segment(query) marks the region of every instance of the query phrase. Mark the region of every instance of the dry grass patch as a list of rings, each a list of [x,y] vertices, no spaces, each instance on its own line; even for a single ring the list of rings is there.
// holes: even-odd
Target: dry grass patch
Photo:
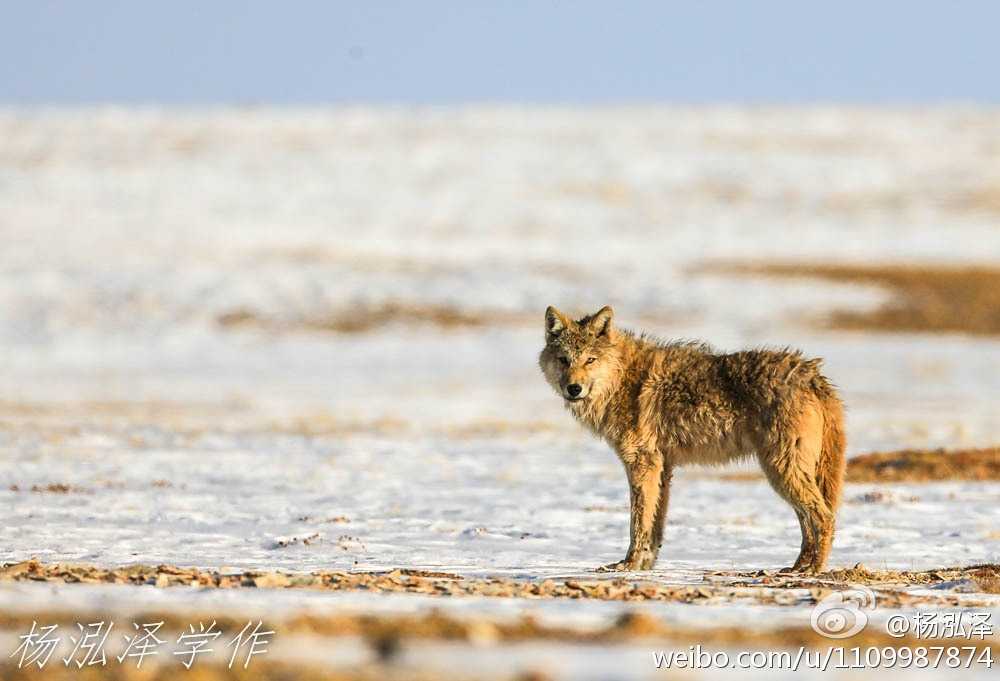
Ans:
[[[862,454],[848,459],[845,480],[854,483],[922,483],[953,480],[987,482],[1000,481],[1000,447],[949,450],[944,448],[930,449],[910,449]],[[693,479],[706,479],[730,482],[761,482],[767,480],[759,470],[717,470],[709,468],[690,468],[685,475]],[[854,499],[859,503],[879,503],[897,501],[915,501],[916,497],[898,496],[889,491],[875,490]]]
[[[177,586],[211,588],[300,588],[337,591],[404,592],[443,596],[469,596],[587,599],[626,601],[654,600],[691,603],[714,598],[734,596],[732,586],[675,585],[658,583],[646,580],[602,579],[566,579],[520,580],[504,578],[466,578],[454,574],[408,569],[397,569],[386,572],[332,572],[294,573],[250,571],[232,574],[166,565],[153,566],[137,565],[115,568],[104,568],[83,564],[50,564],[31,560],[0,566],[0,581],[31,581],[81,583],[111,583],[168,587]],[[760,591],[759,597],[767,602],[774,602],[773,594]]]
[[[928,482],[948,480],[981,481],[1000,481],[1000,448],[954,450],[937,449],[929,450],[905,450],[869,453],[852,458],[848,462],[846,479],[850,482],[870,483],[907,482]]]
[[[63,483],[49,483],[42,485],[35,484],[28,487],[23,487],[17,484],[10,485],[8,489],[13,492],[28,491],[35,493],[52,493],[56,494],[81,493],[90,493],[89,491],[75,486]]]
[[[279,319],[262,315],[247,309],[239,309],[224,313],[217,318],[217,323],[226,328],[255,328],[275,332],[329,332],[350,334],[367,332],[390,325],[426,325],[445,329],[478,328],[526,322],[525,316],[507,312],[493,311],[467,311],[451,306],[430,304],[418,305],[390,302],[383,304],[333,312],[323,316],[308,317],[300,319]]]
[[[803,575],[760,570],[744,572],[711,572],[712,578],[718,578],[730,584],[760,584],[789,589],[794,588],[805,588],[827,593],[832,584],[861,584],[884,589],[879,595],[879,607],[896,607],[908,605],[908,595],[893,589],[897,587],[927,586],[966,581],[975,583],[977,593],[996,594],[1000,585],[1000,564],[985,564],[966,567],[951,567],[927,570],[881,570],[869,568],[861,563],[849,568],[832,569],[818,575]]]
[[[86,564],[43,563],[34,559],[17,563],[0,565],[0,581],[27,581],[102,584],[124,584],[163,587],[311,589],[329,591],[400,592],[449,597],[476,596],[507,598],[584,599],[631,602],[654,601],[694,604],[705,604],[738,600],[770,605],[799,605],[804,601],[818,602],[838,584],[861,583],[899,587],[909,584],[930,584],[967,579],[982,585],[985,593],[1000,576],[1000,565],[947,568],[917,572],[893,571],[873,571],[860,566],[847,570],[836,570],[813,576],[769,571],[723,571],[707,573],[703,584],[657,582],[655,577],[607,577],[533,580],[526,579],[466,577],[455,574],[412,569],[397,569],[381,572],[353,572],[321,571],[309,573],[254,571],[227,573],[188,567],[135,565],[116,568],[104,568]],[[940,594],[915,596],[896,588],[880,594],[880,606],[892,608],[922,604],[957,606],[961,604],[959,595],[943,590]],[[788,592],[790,588],[811,590],[808,595]]]
[[[751,274],[778,277],[802,277],[885,286],[895,294],[894,300],[875,310],[863,312],[839,311],[832,314],[827,323],[836,328],[858,330],[922,332],[957,332],[978,335],[1000,335],[1000,268],[983,266],[977,267],[955,267],[911,265],[845,265],[765,263],[748,265],[726,264],[709,267],[710,271]]]

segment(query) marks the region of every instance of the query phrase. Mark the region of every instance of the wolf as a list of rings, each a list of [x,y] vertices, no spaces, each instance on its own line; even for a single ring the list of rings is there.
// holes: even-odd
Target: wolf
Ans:
[[[787,571],[816,573],[822,571],[831,548],[845,467],[844,408],[833,384],[820,373],[821,360],[804,357],[799,351],[758,349],[722,354],[699,342],[666,342],[614,326],[611,306],[574,321],[552,306],[545,311],[545,344],[538,361],[543,374],[575,418],[614,449],[625,468],[630,492],[630,540],[625,559],[597,569],[601,571],[647,570],[653,568],[660,550],[673,469],[688,464],[721,464],[745,458],[756,458],[774,490],[793,508],[801,527],[800,555]]]

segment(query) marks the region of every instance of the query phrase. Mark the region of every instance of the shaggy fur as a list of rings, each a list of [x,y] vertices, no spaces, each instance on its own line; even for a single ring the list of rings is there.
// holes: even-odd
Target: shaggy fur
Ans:
[[[565,406],[582,423],[614,448],[625,468],[630,490],[630,544],[625,558],[601,570],[641,570],[653,568],[661,543],[673,467],[686,464],[721,464],[746,457],[756,457],[775,491],[792,506],[799,520],[802,536],[801,550],[791,571],[821,572],[831,547],[845,464],[842,404],[832,384],[819,372],[820,362],[790,350],[753,350],[719,355],[703,344],[683,342],[666,343],[614,327],[609,306],[576,322],[550,306],[545,312],[545,345],[539,359],[543,375],[565,401]]]

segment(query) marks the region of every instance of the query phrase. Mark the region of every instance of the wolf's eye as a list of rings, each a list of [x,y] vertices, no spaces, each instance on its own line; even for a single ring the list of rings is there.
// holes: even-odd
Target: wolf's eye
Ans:
[[[588,365],[592,364],[595,360],[596,362],[596,357],[590,357],[586,360],[585,364]]]
[[[560,357],[559,360],[561,364],[565,367],[568,367],[570,364],[570,360],[566,357]]]

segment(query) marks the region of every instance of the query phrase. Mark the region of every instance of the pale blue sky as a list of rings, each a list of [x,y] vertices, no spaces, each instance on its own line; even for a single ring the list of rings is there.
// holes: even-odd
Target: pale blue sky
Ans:
[[[485,101],[558,103],[701,102],[1000,103],[1000,2],[853,1],[611,2],[537,0],[533,2],[418,1],[406,2],[257,2],[250,0],[79,1],[13,0],[5,2],[0,27],[0,104],[160,103],[185,105],[267,103],[276,104],[373,103],[442,104]]]

